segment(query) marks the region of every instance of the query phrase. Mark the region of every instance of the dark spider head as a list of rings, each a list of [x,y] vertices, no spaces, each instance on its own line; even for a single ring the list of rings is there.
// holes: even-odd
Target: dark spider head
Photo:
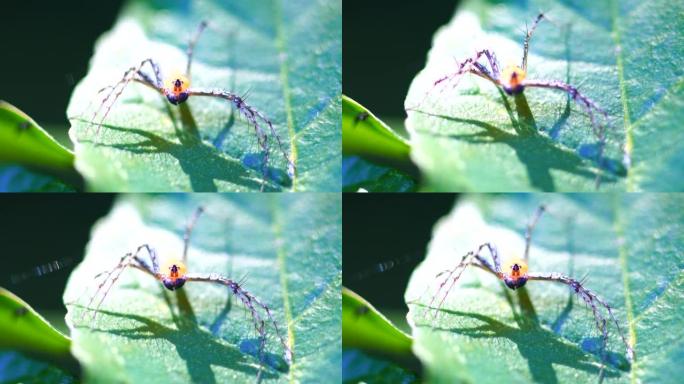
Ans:
[[[501,74],[501,83],[504,90],[508,95],[515,95],[523,92],[524,88],[523,82],[526,76],[526,72],[521,68],[515,65],[511,65],[504,68]]]
[[[162,280],[163,285],[168,289],[173,291],[182,287],[186,281],[185,278],[175,278],[175,279],[167,277],[163,277]]]
[[[522,287],[526,284],[527,280],[527,277],[512,278],[508,276],[504,276],[504,283],[505,283],[507,287],[514,290]]]
[[[189,96],[187,92],[181,92],[177,94],[173,93],[168,93],[167,96],[168,101],[172,104],[177,105],[184,102],[188,99],[188,95]]]

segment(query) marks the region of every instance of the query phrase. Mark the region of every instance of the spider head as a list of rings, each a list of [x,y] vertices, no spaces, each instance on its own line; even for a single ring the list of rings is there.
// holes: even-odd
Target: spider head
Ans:
[[[527,264],[524,260],[520,259],[510,259],[504,266],[503,271],[503,279],[505,284],[510,288],[514,290],[523,287],[527,281],[527,272],[528,268]]]
[[[164,92],[169,102],[175,105],[185,102],[188,98],[189,95],[188,90],[190,82],[184,75],[177,74],[166,80]]]
[[[501,77],[501,82],[503,86],[504,91],[509,95],[514,95],[523,92],[524,88],[523,82],[526,76],[526,72],[521,68],[515,65],[509,65],[502,70]]]
[[[160,272],[161,276],[161,280],[163,284],[166,288],[170,290],[174,290],[178,289],[182,287],[186,281],[185,275],[186,273],[186,267],[181,261],[177,260],[168,260],[162,267]]]

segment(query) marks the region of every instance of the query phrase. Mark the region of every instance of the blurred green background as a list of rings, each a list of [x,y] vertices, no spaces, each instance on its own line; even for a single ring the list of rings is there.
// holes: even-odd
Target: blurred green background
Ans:
[[[78,0],[54,1],[38,1],[34,0],[16,1],[3,2],[3,9],[0,13],[0,33],[2,44],[2,58],[0,62],[0,71],[2,78],[0,89],[0,98],[11,103],[25,112],[45,128],[63,144],[70,148],[72,147],[66,135],[69,125],[66,115],[66,108],[73,88],[87,72],[89,59],[92,55],[95,40],[112,26],[122,4],[121,0],[96,1]]]
[[[404,300],[404,293],[411,274],[415,268],[425,257],[428,242],[432,237],[432,229],[438,219],[448,214],[459,195],[434,193],[429,194],[355,193],[344,193],[343,201],[343,285],[359,294],[393,320],[405,320],[393,318],[392,312],[398,313],[403,317],[408,310]]]
[[[381,118],[387,120],[393,126],[405,117],[403,105],[411,80],[424,67],[427,53],[432,44],[432,36],[439,27],[447,23],[455,11],[458,1],[443,1],[435,0],[427,2],[379,0],[368,1],[358,0],[343,0],[343,93],[357,101]]]
[[[3,267],[0,273],[0,286],[7,288],[24,300],[59,329],[68,334],[64,322],[65,308],[62,302],[62,296],[67,279],[71,271],[81,260],[90,235],[90,229],[97,219],[107,214],[111,207],[115,195],[105,194],[0,194],[0,211],[2,215],[0,222],[0,240],[2,244]],[[63,266],[52,272],[41,274],[36,269],[56,261]]]

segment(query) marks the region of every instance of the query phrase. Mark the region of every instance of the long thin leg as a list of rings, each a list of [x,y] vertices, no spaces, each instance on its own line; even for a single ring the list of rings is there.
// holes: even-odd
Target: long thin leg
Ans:
[[[543,213],[545,212],[546,208],[544,205],[540,205],[535,212],[535,213],[531,220],[528,224],[526,230],[525,236],[526,246],[525,244],[524,260],[528,262],[529,256],[529,252],[531,244],[531,240],[534,229]]]
[[[254,127],[260,147],[264,153],[265,159],[263,163],[264,180],[267,176],[265,171],[268,164],[269,149],[268,144],[268,135],[261,127],[260,122],[265,123],[269,128],[272,137],[275,137],[279,148],[284,158],[288,165],[288,174],[291,178],[295,175],[296,167],[294,163],[290,158],[287,152],[284,148],[280,137],[275,130],[270,120],[257,110],[245,103],[243,98],[230,92],[218,89],[205,90],[199,89],[191,89],[187,91],[189,95],[207,96],[218,97],[230,101],[241,114]]]
[[[97,133],[99,130],[109,113],[112,107],[116,102],[128,84],[136,78],[145,64],[149,63],[152,67],[155,73],[155,79],[157,87],[161,91],[161,76],[158,65],[151,59],[145,59],[136,67],[129,68],[124,74],[121,80],[114,85],[111,90],[103,100],[100,106],[93,115],[91,122],[95,120],[109,99],[113,97],[112,101],[109,104],[103,116],[97,125]],[[152,80],[147,76],[145,76],[148,80]]]
[[[428,306],[430,309],[436,299],[440,294],[446,285],[450,282],[449,286],[443,296],[436,308],[433,316],[436,316],[438,311],[442,306],[452,288],[459,279],[465,269],[470,265],[476,265],[479,263],[473,261],[474,258],[481,264],[480,267],[492,273],[500,278],[501,273],[500,262],[497,249],[489,243],[484,243],[478,247],[476,252],[471,251],[464,255],[458,265],[452,269],[440,272],[436,277],[437,278],[445,274],[447,274],[446,278],[441,282],[436,292],[433,296]],[[480,256],[480,254],[484,248],[488,249],[495,265],[493,267],[487,260]]]
[[[435,88],[442,83],[450,81],[466,73],[472,73],[488,80],[498,86],[500,74],[498,63],[495,54],[486,49],[477,52],[474,56],[466,59],[458,64],[455,72],[438,79],[434,82],[432,88],[428,91],[426,93],[420,103],[415,106],[406,108],[406,110],[416,110],[420,107]],[[486,68],[483,64],[479,63],[478,61],[483,55],[487,58],[491,68],[491,70]],[[440,95],[444,92],[444,88],[441,89]]]
[[[194,227],[198,219],[204,211],[204,208],[200,206],[195,211],[191,219],[188,223],[184,235],[184,241],[183,258],[182,256],[183,263],[187,264],[187,253],[190,241],[191,234]]]
[[[528,274],[528,280],[540,280],[557,282],[570,286],[575,292],[585,303],[591,307],[593,313],[598,327],[602,330],[604,341],[604,350],[607,339],[607,332],[604,325],[603,330],[600,324],[605,322],[605,320],[597,309],[596,303],[605,308],[616,327],[619,334],[626,348],[626,356],[630,363],[634,361],[635,353],[632,347],[627,341],[621,328],[613,313],[612,309],[608,303],[603,299],[590,290],[584,287],[581,282],[572,278],[559,273],[548,273],[546,274]]]
[[[128,253],[122,257],[117,265],[109,271],[105,271],[95,276],[94,279],[97,279],[101,276],[105,276],[95,292],[87,304],[86,308],[90,308],[93,302],[100,293],[103,292],[102,296],[95,309],[93,316],[93,320],[107,295],[125,269],[130,266],[141,270],[150,274],[158,279],[159,273],[158,261],[155,250],[146,244],[138,247],[135,253]],[[138,256],[143,249],[147,250],[149,256],[152,262],[152,268],[146,262]],[[109,285],[107,286],[108,281]]]
[[[191,76],[191,67],[194,49],[195,46],[201,34],[206,27],[208,23],[206,21],[202,21],[199,25],[197,30],[194,36],[190,41],[187,48],[186,55],[187,53],[187,58],[186,75],[189,80]]]
[[[606,127],[609,122],[607,112],[601,108],[592,100],[584,95],[575,87],[566,83],[558,81],[526,81],[522,82],[525,87],[534,87],[556,89],[561,90],[569,94],[573,100],[585,110],[589,116],[592,126],[593,133],[599,141],[599,149],[597,158],[600,167],[603,159],[603,153],[606,139],[605,134]],[[606,125],[601,123],[597,120],[594,110],[602,115],[606,121]],[[596,182],[596,188],[600,187],[600,173],[597,173]]]
[[[528,56],[529,44],[531,38],[538,24],[544,17],[543,13],[540,13],[536,18],[533,23],[531,29],[527,30],[524,42],[524,50],[522,62],[522,69],[527,72],[527,60]]]
[[[292,364],[293,355],[292,351],[288,346],[280,331],[276,322],[272,316],[269,307],[263,303],[257,298],[242,288],[240,284],[230,279],[221,276],[213,275],[193,275],[189,274],[185,276],[187,281],[198,281],[218,283],[229,287],[233,292],[251,312],[256,329],[260,336],[262,343],[260,346],[260,356],[263,355],[263,345],[266,336],[262,320],[258,312],[255,308],[255,304],[264,310],[273,326],[280,341],[285,351],[285,357],[288,364]]]

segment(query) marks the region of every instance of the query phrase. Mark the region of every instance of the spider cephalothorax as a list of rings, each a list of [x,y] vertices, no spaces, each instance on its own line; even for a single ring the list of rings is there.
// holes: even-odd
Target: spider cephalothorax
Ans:
[[[160,67],[151,57],[141,61],[137,66],[129,68],[115,85],[102,88],[100,92],[109,91],[91,118],[90,122],[96,125],[98,132],[114,104],[130,82],[140,83],[153,89],[161,94],[173,105],[179,105],[187,101],[190,96],[203,96],[219,98],[229,101],[239,113],[254,129],[258,144],[263,154],[263,158],[261,166],[262,177],[261,190],[264,189],[265,182],[268,177],[268,165],[270,157],[270,144],[269,139],[275,140],[287,164],[287,174],[291,179],[295,177],[296,167],[285,148],[271,121],[262,113],[245,102],[245,98],[226,90],[216,88],[212,89],[190,88],[190,72],[194,47],[201,33],[208,25],[202,21],[195,36],[191,41],[187,50],[187,65],[185,73],[174,73],[163,82]],[[107,107],[98,122],[94,123],[106,104]],[[142,70],[146,65],[152,69],[151,74]]]
[[[95,279],[105,276],[85,307],[90,308],[96,297],[101,296],[93,312],[93,320],[108,293],[128,266],[142,271],[150,275],[162,283],[164,287],[172,291],[180,289],[188,282],[208,282],[227,286],[251,314],[253,326],[259,335],[259,355],[260,363],[264,363],[264,352],[266,340],[266,325],[272,325],[278,338],[284,349],[284,357],[288,364],[292,363],[293,353],[282,335],[269,307],[258,298],[244,289],[242,281],[237,281],[215,274],[193,274],[187,273],[186,262],[191,233],[196,222],[204,209],[200,207],[195,212],[185,230],[183,256],[181,260],[175,259],[169,259],[160,266],[156,250],[147,244],[140,245],[135,252],[125,254],[113,269],[98,274]],[[143,250],[149,255],[149,260],[142,257]]]
[[[476,251],[470,251],[462,257],[460,263],[452,269],[446,270],[438,274],[437,278],[445,275],[429,304],[430,308],[446,287],[446,291],[435,308],[434,316],[438,313],[451,289],[456,283],[464,271],[469,266],[475,266],[496,276],[509,288],[515,290],[521,288],[529,281],[549,281],[567,285],[581,299],[590,307],[596,324],[602,335],[601,358],[605,361],[605,351],[608,338],[608,329],[609,319],[613,322],[626,348],[626,356],[629,362],[633,362],[635,354],[634,350],[623,334],[620,326],[613,313],[612,307],[602,298],[584,286],[583,282],[571,277],[557,272],[545,273],[528,273],[528,260],[532,233],[539,219],[545,210],[545,206],[540,206],[527,227],[525,237],[526,243],[523,259],[514,258],[506,262],[502,267],[497,248],[491,243],[485,243],[479,246]],[[492,262],[481,255],[486,248],[489,252]],[[606,310],[604,314],[600,309]]]

